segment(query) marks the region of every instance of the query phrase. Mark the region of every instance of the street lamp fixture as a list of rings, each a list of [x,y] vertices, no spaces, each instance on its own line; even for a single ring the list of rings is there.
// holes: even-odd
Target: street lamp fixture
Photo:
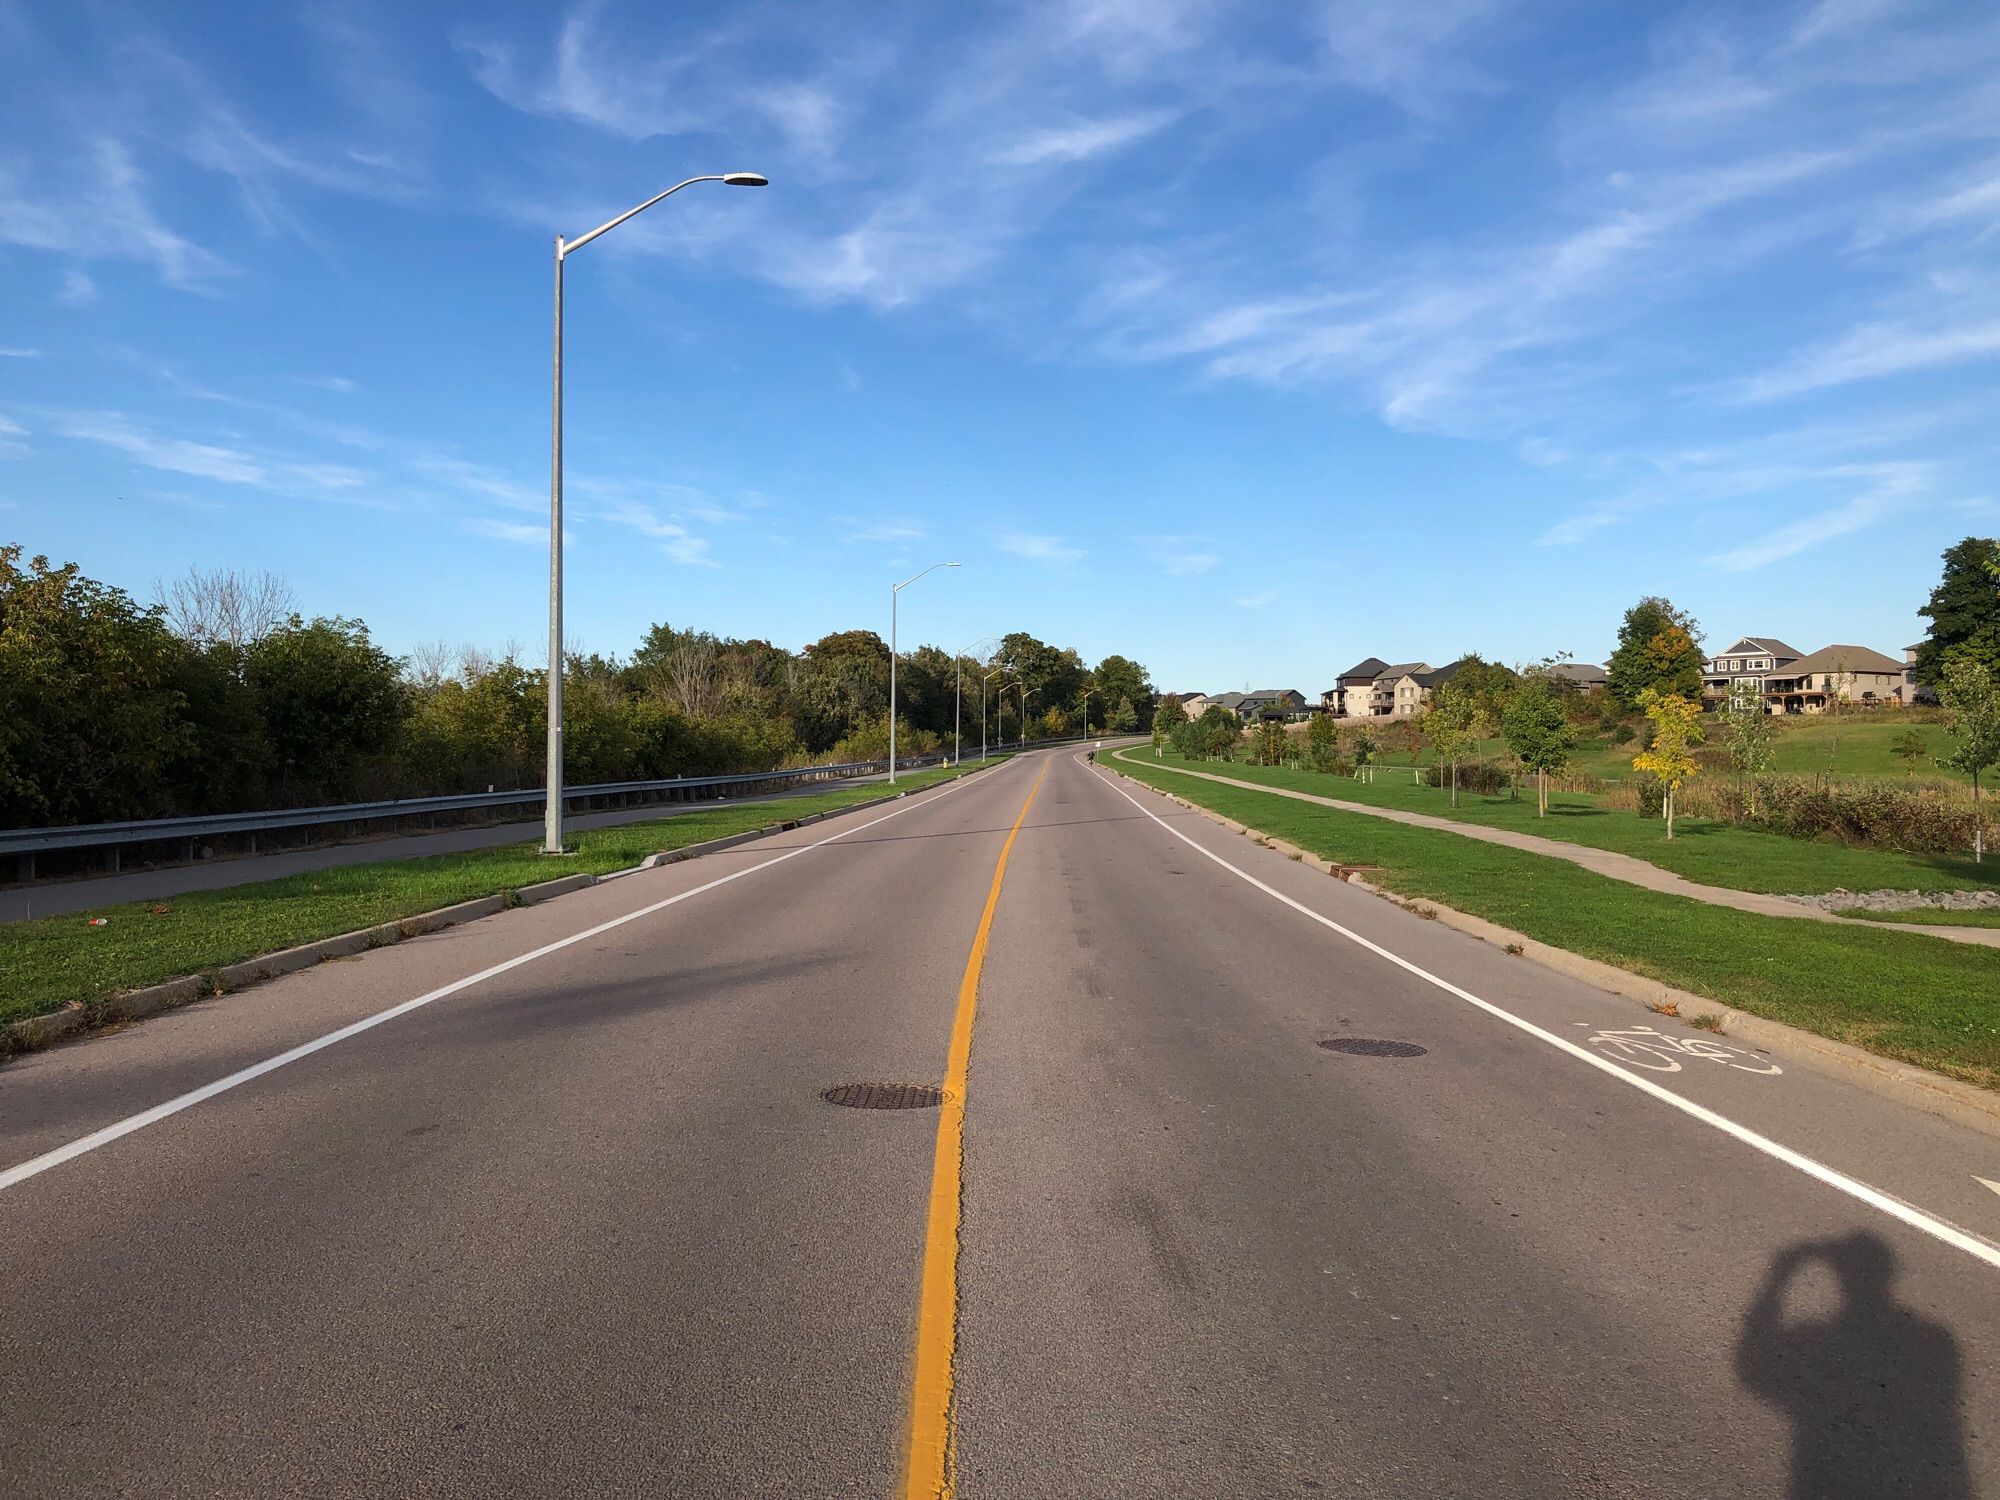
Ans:
[[[897,663],[898,654],[897,633],[897,615],[899,595],[902,590],[929,573],[940,568],[958,568],[962,564],[954,561],[936,563],[892,587],[891,689],[890,700],[889,781],[891,785],[895,784],[897,764],[896,753]]]
[[[552,451],[550,521],[549,658],[547,690],[545,854],[564,854],[564,778],[562,721],[563,695],[563,340],[564,326],[563,299],[565,259],[572,252],[684,188],[702,182],[720,182],[730,186],[763,187],[769,183],[763,175],[746,171],[690,177],[573,240],[557,236],[554,243],[554,332],[552,398]]]
[[[987,685],[995,676],[1003,675],[1008,668],[1002,667],[985,674],[981,681],[982,697],[981,708],[982,724],[981,722],[982,743],[981,762],[988,760],[987,725]],[[1001,691],[1005,691],[1004,685]]]

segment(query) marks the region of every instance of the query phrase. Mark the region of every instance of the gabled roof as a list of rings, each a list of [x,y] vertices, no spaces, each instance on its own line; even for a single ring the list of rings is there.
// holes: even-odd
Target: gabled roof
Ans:
[[[1748,651],[1795,659],[1804,654],[1776,638],[1746,637],[1738,638],[1736,643],[1711,655],[1711,660],[1723,656],[1740,655]]]
[[[1344,683],[1351,679],[1373,680],[1388,668],[1389,664],[1377,657],[1372,656],[1362,660],[1339,675],[1338,681]]]
[[[1259,700],[1278,699],[1296,695],[1303,697],[1296,689],[1282,688],[1280,689],[1260,689],[1245,695],[1246,699]]]
[[[1835,644],[1825,647],[1791,663],[1784,669],[1787,673],[1801,676],[1811,673],[1876,673],[1901,677],[1905,669],[1904,663],[1865,647]]]
[[[1378,676],[1377,681],[1387,679],[1392,681],[1407,676],[1416,676],[1430,670],[1428,663],[1420,661],[1386,666]]]
[[[1428,688],[1435,687],[1447,681],[1458,673],[1465,664],[1465,659],[1461,658],[1436,669],[1416,674],[1416,679],[1421,686]]]
[[[1233,709],[1239,706],[1245,699],[1247,695],[1237,692],[1226,692],[1209,697],[1209,701],[1212,706],[1217,706]]]
[[[1602,682],[1608,680],[1608,673],[1604,667],[1594,664],[1575,662],[1564,662],[1551,665],[1547,670],[1549,675],[1556,676],[1582,683]]]

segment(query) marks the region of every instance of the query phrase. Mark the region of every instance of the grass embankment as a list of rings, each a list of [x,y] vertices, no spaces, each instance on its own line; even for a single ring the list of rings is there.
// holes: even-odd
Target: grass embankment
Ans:
[[[1938,926],[2000,927],[2000,910],[1988,909],[1961,910],[1919,909],[1880,911],[1858,908],[1845,908],[1838,911],[1838,915],[1880,922]],[[2000,976],[1996,976],[1996,984],[2000,984]]]
[[[1841,778],[1908,780],[1912,774],[1933,781],[1949,781],[1969,791],[1969,776],[1938,765],[1933,757],[1950,751],[1954,742],[1941,723],[1903,710],[1877,709],[1833,714],[1774,716],[1771,772],[1789,775],[1831,775]],[[1571,768],[1577,773],[1614,781],[1633,775],[1632,760],[1640,748],[1636,741],[1617,745],[1607,732],[1588,735],[1575,749]],[[1926,750],[1912,768],[1893,749],[1893,740],[1913,727],[1924,740]],[[1505,740],[1490,738],[1479,743],[1473,758],[1504,762],[1510,753]],[[1412,763],[1406,753],[1384,748],[1378,756],[1384,766],[1404,767]],[[1427,746],[1418,755],[1416,764],[1430,764],[1431,752]]]
[[[1550,816],[1538,819],[1532,789],[1523,789],[1519,800],[1460,792],[1458,809],[1452,809],[1446,790],[1410,785],[1387,775],[1371,784],[1309,770],[1183,760],[1167,748],[1164,763],[1362,804],[1415,812],[1628,854],[1702,884],[1773,894],[1814,894],[1837,890],[1980,890],[2000,887],[2000,860],[1976,865],[1971,859],[1852,847],[1829,841],[1809,841],[1710,820],[1676,818],[1676,839],[1667,841],[1662,821],[1604,807],[1589,794],[1551,794]],[[1169,777],[1174,783],[1193,784],[1191,777]]]
[[[632,866],[649,855],[852,805],[887,793],[885,784],[869,783],[774,800],[726,804],[654,820],[576,832],[574,857],[544,858],[533,841],[486,850],[339,867],[220,890],[179,895],[161,903],[132,903],[0,926],[0,1023],[55,1011],[70,1003],[97,1003],[119,992],[265,955],[283,949],[581,872],[603,874]],[[915,772],[899,778],[898,790],[916,790],[979,768],[973,764]],[[103,928],[87,925],[94,915],[109,919]]]
[[[1391,822],[1174,774],[1137,755],[1113,760],[1119,770],[1337,863],[1377,866],[1367,879],[1410,899],[1429,900],[1514,928],[1536,939],[1757,1014],[1991,1088],[2000,1087],[2000,955],[1926,936],[1753,915],[1623,884],[1548,857]]]

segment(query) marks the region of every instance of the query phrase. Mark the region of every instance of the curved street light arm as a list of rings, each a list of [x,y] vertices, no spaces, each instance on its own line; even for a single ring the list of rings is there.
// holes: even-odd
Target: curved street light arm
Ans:
[[[618,226],[687,186],[708,181],[723,181],[726,174],[706,174],[687,179],[660,193],[613,219],[574,239],[565,241],[558,237],[557,256],[562,256],[580,247],[606,232]]]

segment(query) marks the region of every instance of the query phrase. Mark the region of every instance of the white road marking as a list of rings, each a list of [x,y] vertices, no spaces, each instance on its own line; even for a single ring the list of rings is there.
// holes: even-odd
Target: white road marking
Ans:
[[[966,777],[948,783],[937,797],[926,798],[808,844],[524,953],[374,1014],[122,1120],[0,1172],[1,1191],[336,1044],[509,971],[702,894],[753,875],[937,801],[968,782]]]
[[[1296,911],[1429,984],[1513,1026],[1531,1036],[1798,1171],[1999,1270],[2000,1248],[1976,1235],[1826,1165],[1615,1064],[1432,973],[1290,897],[1213,852],[1162,819],[1113,780],[1106,779],[1112,789],[1166,831],[1230,873]],[[2000,1192],[2000,1185],[1986,1183]]]
[[[1980,1183],[1993,1191],[1997,1194],[2000,1194],[2000,1181],[1996,1181],[1977,1176],[1975,1175],[1974,1180]]]

